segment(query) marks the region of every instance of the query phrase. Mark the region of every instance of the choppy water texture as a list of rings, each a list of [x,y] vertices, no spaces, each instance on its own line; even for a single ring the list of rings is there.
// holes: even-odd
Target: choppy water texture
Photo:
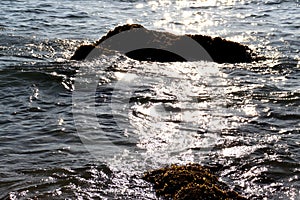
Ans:
[[[300,199],[300,109],[300,66],[299,62],[300,8],[298,0],[207,1],[61,1],[46,0],[42,2],[37,0],[15,1],[2,0],[0,16],[0,161],[0,199],[157,199],[150,185],[140,178],[144,171],[174,163],[195,162],[210,166],[219,174],[222,180],[251,199]],[[94,41],[114,27],[129,22],[139,23],[150,29],[169,31],[175,33],[196,33],[222,37],[246,44],[268,58],[265,62],[246,64],[219,64],[199,62],[175,63],[150,63],[133,61],[121,55],[117,55],[87,62],[72,62],[68,60],[79,44]]]

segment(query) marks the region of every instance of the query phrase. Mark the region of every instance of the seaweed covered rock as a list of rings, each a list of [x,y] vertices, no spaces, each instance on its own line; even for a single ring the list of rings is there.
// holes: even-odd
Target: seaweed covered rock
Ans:
[[[184,166],[173,165],[163,168],[147,172],[144,174],[143,179],[154,184],[154,188],[158,196],[162,196],[166,198],[172,198],[175,200],[218,200],[222,199],[227,200],[247,200],[236,192],[229,189],[227,185],[219,181],[217,177],[211,173],[209,169],[197,164],[182,165]]]
[[[110,41],[113,45],[109,44],[104,48],[108,49],[118,51],[133,59],[141,61],[154,61],[163,62],[184,61],[205,60],[214,61],[220,63],[235,63],[256,61],[260,59],[250,48],[244,45],[223,39],[219,37],[213,38],[209,36],[197,35],[176,35],[169,33],[149,30],[138,24],[127,24],[125,25],[116,27],[115,29],[110,31],[99,40],[92,44],[88,45],[81,45],[75,52],[71,59],[72,60],[84,60],[94,49],[99,50],[99,46],[111,38],[116,41]],[[196,56],[199,50],[191,46],[191,42],[188,42],[187,38],[191,39],[206,52],[200,52],[202,55],[207,54],[210,56]],[[124,33],[130,31],[135,34],[132,38],[112,38],[120,33]],[[186,55],[183,57],[179,54]]]

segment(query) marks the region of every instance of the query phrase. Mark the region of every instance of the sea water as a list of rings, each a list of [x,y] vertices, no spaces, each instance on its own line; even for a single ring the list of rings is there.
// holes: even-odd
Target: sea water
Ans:
[[[299,55],[300,37],[300,0],[257,0],[145,1],[141,0],[123,1],[94,0],[88,1],[21,0],[15,1],[2,0],[0,4],[0,142],[0,199],[157,199],[151,185],[140,179],[144,172],[171,164],[199,163],[211,167],[220,178],[232,188],[251,199],[300,199],[300,81],[300,59]],[[218,64],[211,62],[163,63],[138,62],[119,54],[100,58],[92,61],[77,62],[68,60],[79,45],[94,42],[115,27],[128,23],[139,23],[149,29],[180,34],[200,34],[221,37],[247,45],[258,53],[267,57],[266,61],[244,64]]]

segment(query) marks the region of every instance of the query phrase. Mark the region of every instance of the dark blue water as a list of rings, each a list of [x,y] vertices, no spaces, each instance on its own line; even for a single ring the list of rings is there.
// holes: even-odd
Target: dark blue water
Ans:
[[[300,109],[300,59],[299,55],[300,37],[300,2],[296,0],[282,1],[278,0],[248,1],[223,0],[189,1],[62,1],[14,1],[2,0],[0,4],[0,144],[0,199],[157,199],[150,185],[140,178],[144,171],[164,166],[168,164],[196,162],[213,167],[221,180],[251,199],[300,199]],[[78,62],[68,61],[78,45],[95,41],[116,26],[126,23],[139,23],[150,29],[182,34],[187,33],[219,36],[248,45],[257,52],[267,57],[267,61],[247,64],[220,64],[200,62],[174,63],[150,63],[134,61],[118,54],[92,61]]]

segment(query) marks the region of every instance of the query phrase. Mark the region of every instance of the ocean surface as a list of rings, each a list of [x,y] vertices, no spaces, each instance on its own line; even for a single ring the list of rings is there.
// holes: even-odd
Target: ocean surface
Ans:
[[[1,0],[0,27],[0,199],[158,199],[150,184],[140,179],[144,172],[171,164],[199,163],[209,167],[229,186],[250,199],[300,199],[300,0],[197,0],[193,1],[93,0],[89,1],[67,0],[62,1],[48,0]],[[116,26],[127,23],[139,23],[149,29],[180,34],[190,33],[218,36],[247,45],[261,55],[267,56],[265,61],[245,64],[217,64],[212,62],[160,63],[135,61],[117,53],[94,60],[79,62],[68,60],[79,45],[96,41]]]

